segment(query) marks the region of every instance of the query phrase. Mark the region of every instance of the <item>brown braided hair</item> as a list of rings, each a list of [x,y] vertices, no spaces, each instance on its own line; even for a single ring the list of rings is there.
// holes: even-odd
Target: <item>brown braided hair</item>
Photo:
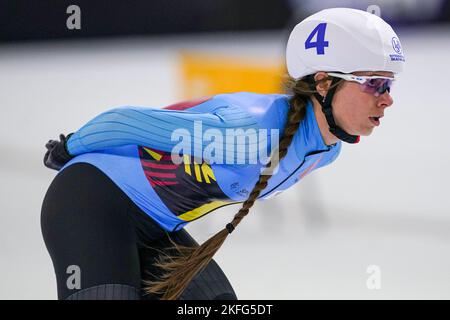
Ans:
[[[161,299],[173,300],[177,299],[195,276],[198,273],[205,268],[212,259],[214,255],[222,245],[227,237],[239,224],[247,214],[262,191],[267,187],[268,181],[272,177],[272,172],[268,169],[272,167],[271,162],[275,160],[279,162],[285,155],[301,122],[305,118],[307,101],[315,91],[311,91],[307,79],[302,79],[296,80],[288,76],[284,83],[285,90],[293,96],[289,100],[289,109],[286,123],[279,146],[274,152],[279,152],[278,157],[275,157],[273,152],[269,162],[265,167],[249,196],[231,222],[227,224],[225,228],[220,231],[199,246],[193,247],[182,246],[174,242],[169,238],[173,246],[167,250],[174,250],[172,254],[160,252],[157,262],[154,265],[165,272],[155,281],[146,281],[143,283],[149,286],[145,288],[146,293],[162,295]],[[326,78],[319,81],[327,80]]]

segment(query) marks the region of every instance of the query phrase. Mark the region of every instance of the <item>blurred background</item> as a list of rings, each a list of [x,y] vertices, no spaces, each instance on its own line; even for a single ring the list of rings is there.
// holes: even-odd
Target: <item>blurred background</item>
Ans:
[[[293,26],[312,13],[331,7],[351,7],[377,13],[392,25],[401,39],[406,58],[406,68],[391,92],[396,103],[387,110],[381,126],[357,145],[344,144],[339,158],[331,165],[314,172],[297,185],[277,197],[256,204],[249,215],[229,238],[215,257],[229,278],[240,299],[450,299],[450,154],[448,126],[450,99],[446,77],[450,72],[450,2],[442,0],[338,1],[282,0],[248,1],[228,0],[100,1],[0,0],[0,201],[0,299],[56,299],[56,285],[53,268],[40,232],[40,211],[43,198],[56,172],[45,168],[42,163],[46,142],[62,133],[72,132],[101,112],[116,106],[130,105],[160,108],[181,100],[216,93],[243,91],[266,93],[282,93],[281,80],[285,71],[284,52],[288,35]],[[232,204],[188,225],[187,229],[201,243],[224,226],[240,208]],[[374,288],[370,284],[374,276],[379,276],[379,286]]]

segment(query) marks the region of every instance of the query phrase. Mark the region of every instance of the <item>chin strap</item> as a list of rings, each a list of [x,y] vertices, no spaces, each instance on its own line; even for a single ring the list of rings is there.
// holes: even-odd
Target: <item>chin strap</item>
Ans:
[[[312,74],[308,82],[312,91],[314,91],[314,95],[322,107],[322,111],[324,114],[328,123],[330,132],[339,139],[348,143],[354,144],[360,142],[360,136],[351,135],[346,132],[341,128],[336,125],[332,112],[332,102],[337,86],[334,85],[339,81],[339,78],[333,77],[331,85],[325,97],[322,97],[316,90],[316,85]]]

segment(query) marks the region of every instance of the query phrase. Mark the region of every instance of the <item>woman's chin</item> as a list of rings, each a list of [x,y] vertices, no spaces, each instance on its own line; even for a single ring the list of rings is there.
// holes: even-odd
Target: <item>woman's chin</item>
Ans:
[[[355,134],[355,135],[364,136],[369,136],[373,133],[374,127],[369,127],[371,128],[367,128],[364,130],[360,130],[360,132]]]

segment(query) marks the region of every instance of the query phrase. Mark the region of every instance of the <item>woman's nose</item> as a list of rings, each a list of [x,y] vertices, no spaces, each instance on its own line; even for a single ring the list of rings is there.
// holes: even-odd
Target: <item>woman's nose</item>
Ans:
[[[393,99],[389,92],[388,91],[384,91],[386,92],[382,94],[379,97],[378,101],[378,105],[379,107],[383,107],[385,108],[391,106],[393,103]]]

